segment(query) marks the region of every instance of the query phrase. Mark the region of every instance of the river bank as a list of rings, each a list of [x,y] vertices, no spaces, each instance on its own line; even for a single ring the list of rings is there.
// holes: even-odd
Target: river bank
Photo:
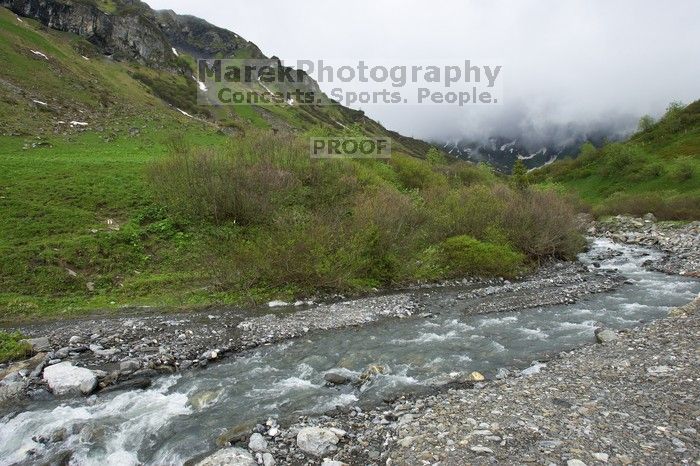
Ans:
[[[350,464],[489,464],[516,463],[581,465],[586,464],[696,464],[700,456],[699,425],[700,373],[697,342],[700,338],[700,297],[688,305],[671,311],[669,318],[618,334],[614,341],[562,353],[534,373],[473,384],[471,388],[453,389],[448,392],[415,400],[402,400],[392,405],[366,412],[350,412],[318,423],[313,420],[294,426],[284,436],[276,456],[282,464],[317,464],[299,452],[295,439],[300,430],[311,424],[327,429],[339,429],[346,432],[328,458]]]
[[[224,310],[199,313],[79,320],[36,324],[19,327],[19,331],[30,337],[38,354],[28,363],[0,365],[0,378],[19,372],[19,377],[13,376],[12,393],[24,392],[29,399],[43,399],[51,396],[51,390],[42,376],[43,369],[63,362],[91,370],[97,379],[94,391],[122,385],[128,389],[148,386],[153,378],[186,370],[202,368],[246,350],[307,335],[314,332],[368,325],[385,319],[430,318],[432,313],[423,311],[433,295],[449,288],[473,314],[483,314],[559,304],[570,304],[589,295],[610,291],[625,282],[620,274],[609,270],[600,270],[578,263],[559,262],[544,266],[530,276],[518,281],[494,280],[466,280],[462,283],[452,282],[438,286],[417,287],[405,292],[326,304],[303,303],[291,304],[272,302],[264,314],[251,317],[243,310]],[[0,391],[0,407],[4,401]],[[4,404],[14,397],[8,397]]]
[[[332,457],[352,463],[383,463],[388,458],[414,465],[419,456],[390,456],[404,448],[428,458],[433,438],[453,440],[469,426],[447,436],[440,424],[450,426],[451,394],[469,397],[490,387],[547,372],[565,357],[591,348],[569,351],[595,341],[594,330],[603,327],[617,328],[624,336],[638,331],[629,329],[666,315],[669,303],[682,304],[699,292],[696,281],[644,270],[665,258],[662,254],[642,248],[617,245],[609,240],[596,240],[593,248],[576,263],[556,263],[543,267],[535,274],[519,281],[478,281],[412,289],[390,295],[319,305],[304,303],[294,307],[272,302],[267,315],[253,317],[231,310],[210,314],[126,317],[121,319],[73,321],[24,329],[48,345],[47,352],[34,359],[33,366],[13,367],[0,383],[0,401],[9,411],[0,435],[14,463],[29,455],[85,461],[118,455],[123,464],[195,463],[220,447],[235,445],[247,450],[220,450],[247,458],[252,454],[267,464],[318,464],[322,457]],[[421,423],[406,435],[404,430],[432,412],[439,412],[432,435],[420,438]],[[66,377],[66,366],[90,373],[73,374],[76,383],[59,399],[52,396],[67,387],[55,380]],[[493,444],[469,444],[456,463],[477,452],[488,460]],[[320,434],[333,444],[318,451],[316,431],[302,430],[317,425],[340,430]],[[489,442],[506,439],[492,427],[473,427]],[[510,396],[509,384],[490,394],[495,399]],[[611,331],[597,335],[603,341],[617,336]],[[149,443],[134,431],[149,431]],[[444,411],[435,410],[434,401],[445,404]],[[147,424],[135,429],[128,426],[134,422]],[[89,399],[74,397],[95,392]]]
[[[618,242],[656,248],[665,253],[661,260],[645,264],[648,268],[670,274],[675,274],[700,278],[700,222],[681,223],[675,222],[658,222],[651,213],[642,218],[635,218],[624,216],[613,217],[589,224],[587,234],[594,236],[606,237]]]

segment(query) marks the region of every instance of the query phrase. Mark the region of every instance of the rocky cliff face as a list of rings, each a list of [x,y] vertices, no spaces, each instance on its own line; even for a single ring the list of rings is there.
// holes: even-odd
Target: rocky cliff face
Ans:
[[[131,59],[152,65],[166,66],[173,63],[177,55],[173,49],[186,53],[197,59],[217,57],[266,58],[257,46],[232,32],[215,26],[199,18],[179,15],[170,10],[156,11],[138,0],[117,0],[115,11],[105,11],[93,0],[0,0],[0,5],[9,9],[18,15],[33,18],[51,28],[80,35],[95,45],[104,53],[119,59]]]
[[[251,58],[266,58],[255,44],[246,40],[235,33],[212,25],[204,20],[192,16],[178,15],[171,10],[155,11],[156,19],[162,31],[168,38],[171,44],[178,50],[189,54],[197,59],[207,59],[215,57],[226,58],[232,57]]]
[[[113,55],[118,59],[132,59],[151,64],[165,64],[175,58],[168,40],[154,19],[146,14],[150,9],[139,2],[123,3],[119,11],[113,14],[103,11],[95,4],[88,0],[77,1],[61,0],[0,0],[0,5],[9,9],[18,15],[33,18],[51,28],[77,34],[87,39],[107,55]]]

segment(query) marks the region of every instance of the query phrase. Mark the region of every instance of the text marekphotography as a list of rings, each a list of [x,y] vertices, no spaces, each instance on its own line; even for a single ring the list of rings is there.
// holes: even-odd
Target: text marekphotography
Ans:
[[[339,103],[346,106],[369,105],[394,105],[403,104],[471,106],[476,105],[500,105],[503,99],[503,66],[481,61],[464,60],[445,60],[426,62],[405,63],[395,60],[298,60],[294,66],[287,66],[278,59],[203,59],[198,61],[198,104],[220,106],[229,105],[333,105]]]

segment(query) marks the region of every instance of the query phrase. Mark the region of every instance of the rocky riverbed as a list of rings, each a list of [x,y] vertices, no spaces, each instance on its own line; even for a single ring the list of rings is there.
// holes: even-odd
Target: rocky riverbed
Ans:
[[[653,214],[648,214],[642,218],[635,218],[623,216],[617,216],[597,222],[590,223],[587,231],[589,235],[606,237],[625,244],[633,244],[657,248],[667,254],[660,261],[650,262],[646,265],[651,269],[667,273],[700,278],[700,221],[680,224],[676,222],[657,222]]]
[[[357,408],[329,417],[304,419],[282,432],[275,428],[272,437],[264,425],[258,430],[267,437],[266,451],[281,464],[400,464],[492,464],[517,463],[582,465],[587,464],[697,464],[700,459],[700,362],[697,343],[700,339],[700,301],[699,297],[694,302],[671,311],[669,317],[643,327],[619,333],[605,343],[561,353],[554,359],[531,370],[502,375],[496,380],[481,382],[467,381],[463,387],[418,399],[403,399],[366,412]],[[313,445],[298,440],[302,432],[314,438]]]
[[[0,365],[0,380],[8,376],[12,383],[10,388],[0,386],[0,406],[15,403],[17,395],[26,394],[29,399],[45,399],[52,394],[51,378],[45,377],[45,368],[58,364],[65,369],[55,379],[78,373],[67,366],[90,369],[97,381],[92,390],[79,389],[84,377],[73,376],[74,390],[63,390],[63,395],[90,394],[93,390],[146,388],[154,377],[204,367],[245,350],[306,335],[312,332],[366,325],[385,319],[432,316],[424,310],[435,294],[449,288],[458,293],[456,299],[463,300],[470,313],[483,314],[575,302],[583,297],[612,290],[625,282],[615,271],[601,270],[578,263],[560,262],[546,265],[530,276],[514,282],[503,280],[469,280],[419,287],[402,293],[364,298],[327,304],[271,302],[266,310],[258,310],[252,315],[241,310],[222,310],[215,312],[80,320],[29,325],[18,329],[28,336],[38,354],[31,360],[11,365]]]

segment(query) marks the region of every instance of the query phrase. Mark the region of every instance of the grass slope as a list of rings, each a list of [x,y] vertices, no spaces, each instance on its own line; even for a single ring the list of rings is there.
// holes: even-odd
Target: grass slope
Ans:
[[[421,279],[431,280],[468,274],[513,276],[547,256],[571,256],[581,245],[573,228],[571,209],[550,192],[518,190],[508,186],[488,169],[446,160],[438,154],[423,161],[405,154],[425,154],[426,144],[393,134],[395,154],[391,161],[310,161],[307,140],[299,136],[384,134],[388,131],[359,112],[336,106],[318,108],[281,105],[265,109],[253,106],[209,110],[190,119],[176,109],[191,109],[193,84],[186,75],[106,59],[82,38],[43,27],[0,8],[0,317],[0,321],[66,317],[92,312],[117,312],[126,307],[184,308],[217,303],[259,302],[276,297],[291,298],[322,292],[354,292]]]
[[[700,100],[685,107],[673,104],[662,119],[644,130],[637,133],[626,142],[609,144],[598,150],[585,144],[578,159],[560,161],[532,172],[531,177],[539,183],[553,183],[576,193],[599,214],[641,214],[652,212],[661,218],[671,220],[700,219]]]

